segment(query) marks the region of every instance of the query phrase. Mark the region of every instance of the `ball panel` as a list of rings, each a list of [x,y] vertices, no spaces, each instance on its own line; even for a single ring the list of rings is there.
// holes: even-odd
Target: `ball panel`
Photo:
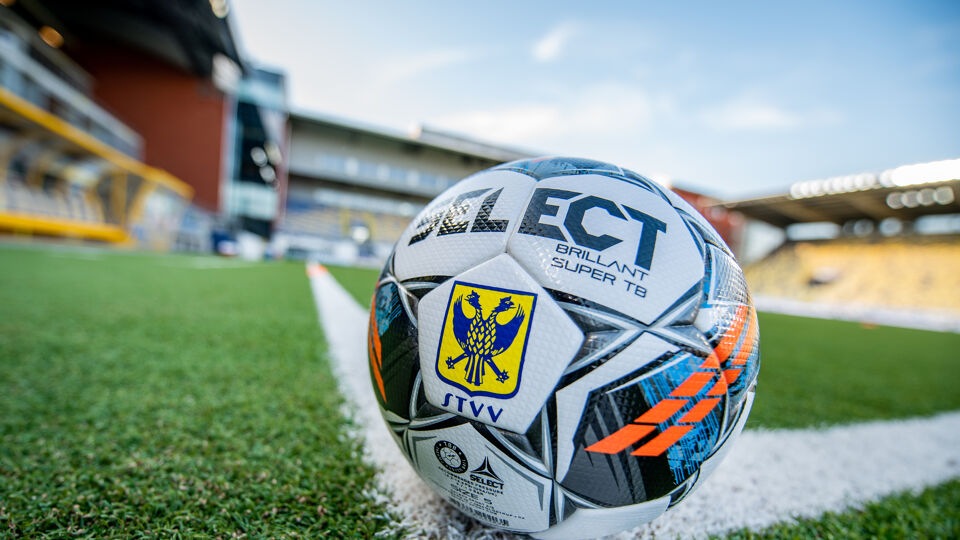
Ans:
[[[664,190],[665,194],[672,204],[682,216],[696,228],[698,233],[706,242],[718,247],[732,256],[732,252],[724,241],[709,222],[689,203],[674,192],[668,190]]]
[[[711,455],[720,436],[725,413],[725,395],[716,388],[723,374],[704,357],[671,347],[642,369],[614,378],[603,376],[607,383],[590,391],[574,442],[576,452],[562,483],[565,487],[604,506],[631,504],[667,495],[680,487],[696,473],[701,463]],[[628,364],[634,351],[629,348],[603,366],[615,363]],[[655,342],[658,338],[646,333],[639,341]],[[587,375],[586,379],[601,371],[602,367]],[[610,490],[609,485],[622,486],[617,490]],[[558,401],[565,389],[558,392]]]
[[[708,249],[707,273],[709,278],[704,286],[705,296],[704,307],[708,307],[720,305],[748,305],[752,303],[743,273],[734,258],[719,248],[711,245]],[[711,328],[703,328],[704,332],[709,332]]]
[[[528,176],[509,171],[484,171],[457,183],[432,201],[411,223],[399,238],[394,257],[394,273],[400,281],[425,276],[441,275],[446,276],[454,275],[505,252],[509,232],[513,229],[535,181]]]
[[[597,408],[605,395],[605,388],[617,386],[617,382],[627,382],[646,365],[677,351],[678,347],[650,334],[644,334],[621,352],[598,367],[555,392],[555,399],[557,410],[557,444],[556,479],[565,482],[575,457],[583,454],[583,449],[614,432],[632,419],[621,417],[615,402],[612,417],[599,413]],[[609,468],[611,464],[599,462],[605,460],[604,456],[590,454],[583,456],[583,467],[588,477],[594,468]],[[636,403],[633,410],[638,413],[645,408],[646,403]],[[589,414],[595,414],[599,422],[584,420]],[[607,419],[616,427],[605,428]],[[597,501],[603,498],[592,497]]]
[[[424,480],[442,497],[465,513],[485,524],[518,532],[542,531],[548,528],[551,502],[551,481],[530,471],[488,442],[469,423],[446,429],[418,431],[411,437],[412,443],[410,450],[411,460]]]
[[[703,259],[685,223],[669,203],[658,194],[638,188],[622,180],[593,174],[571,176],[558,176],[541,180],[532,194],[518,229],[509,239],[508,250],[529,273],[545,287],[585,298],[628,315],[646,324],[651,323],[681,295],[703,278]]]
[[[580,509],[567,519],[545,531],[535,532],[530,535],[535,538],[545,540],[571,540],[582,539],[586,535],[592,537],[599,537],[613,534],[634,527],[639,524],[649,522],[663,514],[667,509],[671,501],[669,496],[636,504],[610,508],[588,508]]]
[[[615,165],[585,158],[563,157],[543,157],[532,159],[514,161],[496,166],[493,170],[506,170],[518,172],[539,180],[556,176],[575,174],[591,174],[597,171],[603,171],[616,174],[623,174],[623,170]]]
[[[709,477],[728,454],[733,445],[728,443],[736,439],[743,430],[752,407],[755,396],[755,390],[750,390],[746,395],[742,406],[736,410],[736,414],[732,419],[731,423],[718,442],[715,452],[701,464],[699,475],[695,482],[683,495],[685,497],[697,489]],[[671,506],[679,502],[682,498],[676,498],[671,502]]]
[[[742,271],[734,259],[719,247],[708,245],[707,279],[700,311],[694,323],[705,335],[714,349],[722,370],[726,375],[731,403],[730,415],[737,414],[747,391],[755,382],[760,365],[759,327],[756,315]]]
[[[632,455],[651,457],[665,457],[671,476],[664,484],[657,486],[648,485],[648,496],[665,495],[680,486],[698,470],[702,462],[712,453],[719,438],[726,405],[720,382],[723,376],[706,358],[686,352],[679,355],[668,365],[640,381],[641,390],[651,407],[637,418],[636,422],[648,422],[657,426],[655,438],[634,451]],[[676,438],[668,437],[662,441],[657,438],[674,433]]]
[[[485,423],[518,433],[525,432],[553,390],[566,365],[562,359],[572,358],[583,340],[583,335],[574,323],[538,284],[508,255],[504,254],[471,269],[442,284],[425,296],[420,303],[419,338],[420,366],[426,398],[436,407]]]
[[[408,414],[411,386],[419,370],[418,361],[418,339],[415,321],[411,320],[409,304],[416,304],[416,298],[412,296],[386,271],[374,292],[368,330],[368,351],[370,372],[375,394],[382,408],[404,417]]]

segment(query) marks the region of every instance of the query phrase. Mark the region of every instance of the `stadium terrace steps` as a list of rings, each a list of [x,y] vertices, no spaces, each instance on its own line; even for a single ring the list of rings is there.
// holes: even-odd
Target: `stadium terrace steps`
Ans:
[[[282,230],[291,233],[309,234],[331,239],[340,239],[349,238],[351,224],[361,223],[368,227],[371,235],[370,240],[376,242],[395,243],[411,219],[405,217],[368,212],[362,212],[330,207],[313,207],[306,209],[288,209],[281,226]]]
[[[290,232],[307,233],[327,237],[342,237],[341,222],[336,209],[311,209],[309,210],[288,210],[281,228]]]
[[[960,236],[941,236],[937,237],[907,237],[872,240],[850,239],[788,243],[764,259],[745,268],[745,275],[753,296],[783,298],[813,303],[950,311],[960,316]]]
[[[10,212],[96,223],[102,223],[102,213],[89,200],[80,193],[70,190],[47,190],[28,186],[17,179],[7,178],[0,186],[0,212]]]
[[[28,185],[13,177],[0,180],[0,232],[27,233],[33,235],[43,235],[76,237],[99,241],[116,242],[123,242],[129,239],[127,232],[118,224],[108,222],[104,217],[104,212],[99,200],[88,193],[81,192],[63,183],[51,189]]]
[[[662,517],[616,538],[652,538],[703,537],[746,528],[756,530],[801,517],[816,517],[826,511],[846,509],[902,490],[914,490],[960,477],[960,460],[956,460],[956,448],[960,447],[960,412],[950,412],[927,418],[871,422],[820,429],[748,430],[740,437],[712,477],[682,503]],[[500,537],[499,532],[476,523],[451,507],[425,486],[395,446],[379,412],[368,375],[366,349],[368,315],[323,266],[311,264],[307,271],[341,391],[350,403],[349,412],[355,420],[359,438],[364,441],[364,457],[377,468],[378,498],[404,520],[399,525],[411,533],[431,537]]]

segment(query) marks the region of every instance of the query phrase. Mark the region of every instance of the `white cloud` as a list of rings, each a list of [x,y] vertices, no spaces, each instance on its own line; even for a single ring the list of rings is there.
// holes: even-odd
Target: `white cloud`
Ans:
[[[708,111],[704,116],[705,123],[718,130],[725,131],[774,130],[781,130],[795,127],[801,124],[802,120],[797,114],[779,107],[770,104],[755,102],[740,101],[728,103]]]
[[[551,131],[562,123],[562,114],[556,107],[541,105],[520,105],[506,108],[467,111],[439,117],[429,122],[443,128],[476,136],[487,140],[506,143],[521,144],[533,140],[540,134]]]
[[[593,86],[565,102],[546,104],[530,103],[504,107],[467,111],[433,118],[428,123],[442,128],[475,136],[490,141],[534,147],[540,147],[571,135],[605,135],[646,129],[650,127],[654,115],[669,108],[669,102],[651,99],[644,91],[618,85]]]
[[[702,116],[702,120],[709,126],[719,131],[783,131],[806,126],[836,124],[841,120],[841,115],[835,111],[827,109],[821,109],[802,111],[794,111],[759,100],[741,98],[707,110]]]
[[[439,49],[441,50],[428,51],[410,56],[389,60],[380,66],[378,70],[379,77],[384,83],[388,84],[410,79],[427,72],[464,63],[471,57],[466,51],[455,49]]]
[[[553,28],[539,40],[535,43],[531,52],[534,58],[541,62],[547,62],[552,61],[558,58],[569,41],[577,32],[576,26],[571,23],[561,23]]]

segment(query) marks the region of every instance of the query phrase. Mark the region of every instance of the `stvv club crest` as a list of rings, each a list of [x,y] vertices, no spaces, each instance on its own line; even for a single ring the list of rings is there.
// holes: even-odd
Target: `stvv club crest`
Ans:
[[[529,332],[536,301],[536,294],[527,292],[491,287],[457,281],[454,285],[448,304],[440,340],[436,369],[441,380],[474,396],[480,395],[508,399],[515,394],[519,386]]]

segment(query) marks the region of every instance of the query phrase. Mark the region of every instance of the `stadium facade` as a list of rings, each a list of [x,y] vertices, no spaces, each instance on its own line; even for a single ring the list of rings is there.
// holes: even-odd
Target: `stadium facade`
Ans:
[[[310,113],[296,113],[291,116],[291,142],[289,168],[289,190],[285,211],[275,243],[279,250],[289,256],[356,264],[381,265],[405,226],[430,200],[462,178],[505,161],[530,157],[527,153],[421,128],[411,135],[341,119]]]
[[[229,8],[224,1],[182,0],[160,3],[11,0],[0,5],[0,153],[5,171],[0,180],[0,230],[21,234],[71,237],[164,250],[171,248],[209,250],[211,229],[222,228],[234,234],[245,231],[266,241],[281,210],[285,187],[286,109],[283,75],[251,67],[238,53],[229,22]]]

